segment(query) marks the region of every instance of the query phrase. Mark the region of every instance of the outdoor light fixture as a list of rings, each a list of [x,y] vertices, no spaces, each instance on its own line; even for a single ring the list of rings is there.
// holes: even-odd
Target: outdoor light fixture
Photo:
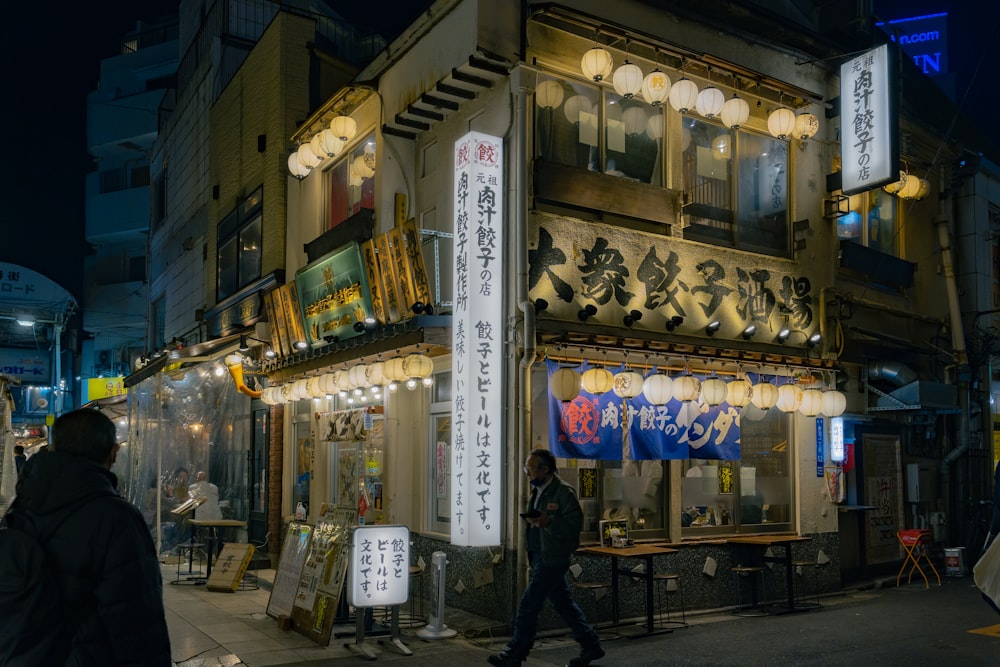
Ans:
[[[624,325],[628,327],[632,327],[635,322],[639,321],[642,317],[642,313],[637,310],[631,310],[623,319]]]
[[[697,95],[695,107],[699,114],[709,119],[714,118],[720,113],[725,103],[725,95],[717,88],[713,86],[708,86]]]
[[[682,78],[671,87],[669,95],[669,100],[672,107],[677,111],[681,113],[685,113],[696,105],[699,91],[697,85],[692,81],[686,78]]]
[[[328,344],[333,344],[339,342],[339,337],[335,335],[327,335],[323,336],[323,340]]]
[[[779,343],[784,344],[790,336],[791,331],[787,326],[781,328],[774,339]]]
[[[613,61],[609,52],[599,46],[595,46],[586,52],[581,59],[581,70],[586,77],[596,82],[599,82],[611,74],[613,66]]]
[[[669,318],[666,322],[665,327],[667,331],[672,332],[675,328],[679,326],[685,321],[683,316],[676,315]]]
[[[15,320],[18,325],[26,327],[32,327],[36,322],[34,316],[30,315],[17,315]]]
[[[821,334],[817,332],[811,335],[807,340],[809,347],[814,347],[820,343],[821,339]]]
[[[433,306],[430,304],[426,304],[420,301],[416,301],[411,307],[411,310],[418,315],[422,314],[431,315],[433,314]]]
[[[750,340],[754,336],[756,332],[756,328],[755,324],[749,324],[742,331],[741,335],[744,340]]]
[[[710,337],[715,335],[719,330],[721,326],[721,322],[717,320],[713,320],[707,325],[705,329],[705,333]]]
[[[241,335],[239,341],[239,345],[238,350],[243,353],[249,352],[249,348],[248,339],[246,335]]]
[[[725,126],[731,129],[737,129],[741,126],[748,120],[750,113],[749,104],[734,93],[733,97],[726,101],[723,105],[720,115],[720,119]]]
[[[534,310],[536,315],[540,314],[547,309],[549,305],[547,300],[539,298],[534,301]]]
[[[591,304],[587,304],[578,313],[578,319],[582,322],[586,321],[597,313],[597,309],[595,305]]]
[[[300,340],[299,341],[295,341],[294,344],[295,348],[302,350],[308,348],[308,343],[304,341]]]
[[[767,122],[768,131],[774,137],[780,139],[784,139],[793,134],[796,126],[796,117],[793,111],[785,107],[781,107],[770,113]]]
[[[357,130],[357,124],[355,120],[349,116],[336,116],[331,120],[329,128],[337,138],[344,142],[346,142],[353,138]]]

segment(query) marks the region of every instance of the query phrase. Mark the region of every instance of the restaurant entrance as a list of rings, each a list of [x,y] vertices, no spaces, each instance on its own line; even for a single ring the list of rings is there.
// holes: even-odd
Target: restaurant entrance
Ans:
[[[249,542],[262,545],[267,533],[268,485],[268,460],[270,424],[269,406],[256,402],[252,410],[253,427],[248,457],[248,472],[249,508],[247,529]]]

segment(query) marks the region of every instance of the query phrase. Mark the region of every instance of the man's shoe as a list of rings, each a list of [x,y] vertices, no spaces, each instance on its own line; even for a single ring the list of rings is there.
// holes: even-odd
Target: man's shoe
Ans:
[[[599,644],[598,646],[584,647],[579,656],[570,660],[567,667],[586,667],[594,661],[601,659],[605,656],[605,652]]]
[[[498,653],[487,657],[487,662],[496,667],[521,667],[523,661],[519,658],[517,658],[505,652]]]

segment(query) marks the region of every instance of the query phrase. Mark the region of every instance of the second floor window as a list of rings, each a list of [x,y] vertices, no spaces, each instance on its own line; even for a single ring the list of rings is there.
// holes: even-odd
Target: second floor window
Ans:
[[[840,217],[837,221],[837,232],[839,240],[848,240],[889,255],[899,256],[898,229],[896,198],[880,189],[874,189],[849,197],[849,213]]]
[[[261,186],[218,224],[217,284],[217,300],[221,301],[260,277],[262,262],[262,187]]]
[[[331,168],[327,172],[329,199],[327,229],[332,229],[364,208],[374,209],[375,192],[376,144],[374,135],[370,135],[351,150]]]

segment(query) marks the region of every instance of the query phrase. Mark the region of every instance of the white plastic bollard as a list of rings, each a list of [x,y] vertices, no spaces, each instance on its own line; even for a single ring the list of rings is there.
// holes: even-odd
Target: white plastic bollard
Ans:
[[[431,564],[432,586],[436,593],[436,598],[427,626],[417,631],[417,636],[425,639],[448,638],[456,636],[458,631],[449,629],[444,622],[444,616],[446,589],[446,572],[447,558],[445,552],[433,552]]]

